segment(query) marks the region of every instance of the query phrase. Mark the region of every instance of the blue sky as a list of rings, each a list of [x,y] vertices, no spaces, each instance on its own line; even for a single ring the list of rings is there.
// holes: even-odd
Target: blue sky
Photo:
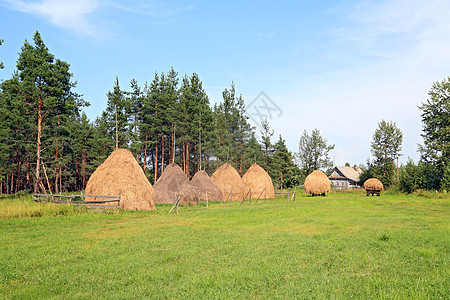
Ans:
[[[167,72],[172,66],[180,75],[198,73],[212,103],[222,100],[221,92],[234,81],[237,90],[249,105],[263,91],[280,110],[268,120],[275,131],[274,141],[281,133],[291,151],[296,151],[299,138],[303,131],[318,128],[329,143],[337,145],[331,154],[338,166],[346,162],[361,164],[371,157],[370,148],[373,133],[381,120],[394,121],[404,134],[402,162],[411,157],[418,161],[417,144],[421,142],[421,123],[418,105],[427,99],[427,93],[433,82],[442,80],[450,75],[450,0],[336,1],[219,1],[147,1],[141,0],[123,1],[101,0],[0,0],[0,38],[6,40],[0,48],[0,61],[4,62],[6,68],[0,71],[0,79],[8,79],[14,71],[18,53],[25,39],[30,40],[37,29],[52,53],[57,57],[68,62],[78,84],[77,90],[92,105],[84,110],[92,121],[105,108],[107,91],[111,90],[116,75],[124,89],[128,89],[130,80],[134,77],[141,85],[152,80],[155,72]]]

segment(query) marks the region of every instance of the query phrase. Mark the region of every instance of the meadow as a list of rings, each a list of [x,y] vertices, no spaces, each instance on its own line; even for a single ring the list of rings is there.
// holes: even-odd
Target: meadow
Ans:
[[[416,299],[448,299],[450,282],[450,200],[448,196],[432,197],[383,193],[381,197],[366,197],[363,192],[333,193],[326,197],[310,197],[300,193],[295,202],[282,199],[229,205],[211,202],[207,210],[205,205],[181,207],[180,214],[167,214],[171,206],[157,205],[158,211],[93,213],[86,209],[60,205],[33,203],[29,197],[0,199],[0,298],[116,298],[189,299],[338,298],[380,299],[385,298]]]

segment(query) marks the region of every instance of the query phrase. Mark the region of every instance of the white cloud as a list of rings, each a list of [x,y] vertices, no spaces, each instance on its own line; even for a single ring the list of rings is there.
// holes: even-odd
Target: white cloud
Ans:
[[[155,17],[170,17],[178,14],[185,11],[191,10],[195,8],[195,4],[179,5],[173,6],[165,2],[155,1],[145,1],[140,0],[136,1],[127,1],[126,5],[121,4],[116,1],[114,2],[110,2],[111,6],[124,11],[132,13],[141,14],[147,15]]]
[[[417,144],[420,140],[421,126],[420,112],[417,107],[421,102],[425,101],[432,82],[440,80],[449,75],[450,65],[450,18],[450,1],[394,0],[392,1],[366,1],[340,8],[331,13],[339,14],[344,25],[339,29],[329,28],[327,34],[329,38],[328,43],[318,55],[324,60],[317,62],[317,68],[307,73],[299,69],[281,69],[268,72],[275,78],[282,79],[286,88],[283,92],[265,90],[272,99],[276,100],[285,113],[281,118],[272,120],[271,126],[287,140],[291,150],[297,151],[297,143],[302,131],[318,128],[330,144],[336,144],[336,148],[331,155],[335,157],[337,163],[363,163],[371,156],[370,147],[373,132],[381,120],[394,121],[404,134],[403,144],[404,162],[410,156],[416,160],[420,157],[417,152]],[[301,54],[293,57],[292,64],[302,65],[305,59]]]
[[[47,19],[51,23],[59,27],[70,30],[77,33],[93,36],[97,35],[97,29],[91,25],[88,19],[89,15],[96,11],[100,4],[95,0],[52,0],[30,1],[23,1],[3,0],[4,3],[8,5],[10,9],[38,16],[39,17]]]
[[[102,20],[99,13],[107,8],[111,8],[123,12],[146,15],[154,17],[165,18],[171,17],[184,11],[194,9],[195,5],[191,4],[183,5],[170,5],[164,2],[158,1],[145,1],[139,0],[131,1],[127,1],[126,4],[121,4],[117,1],[105,0],[39,0],[35,1],[31,0],[0,0],[0,3],[13,10],[34,15],[47,20],[55,26],[69,30],[78,34],[87,35],[95,38],[101,40],[107,39],[111,34],[94,25],[94,23],[113,22],[116,20]]]

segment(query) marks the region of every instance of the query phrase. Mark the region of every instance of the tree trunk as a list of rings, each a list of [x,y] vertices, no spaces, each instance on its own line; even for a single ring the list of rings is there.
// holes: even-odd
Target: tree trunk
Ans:
[[[58,171],[58,167],[57,163],[55,165],[55,193],[58,193],[58,175],[57,177]],[[57,134],[56,141],[57,146],[56,148],[55,161],[56,163],[58,159],[59,153],[59,145],[58,132]],[[60,124],[60,119],[58,114],[58,121],[57,123],[59,128]]]
[[[10,180],[10,191],[12,195],[14,192],[14,174],[12,170]]]
[[[186,172],[186,152],[185,145],[185,141],[183,141],[183,172]]]
[[[168,145],[169,159],[170,164],[172,161],[172,148],[173,142],[172,137],[172,133],[170,133],[170,135],[168,139]]]
[[[163,173],[164,169],[164,135],[162,135],[161,140],[162,145],[160,146],[162,147],[161,150],[161,174]]]
[[[146,134],[145,139],[144,155],[143,160],[143,170],[145,174],[146,166],[147,158],[147,154],[148,138],[148,134]]]
[[[41,97],[42,96],[39,96],[38,103],[38,124],[37,129],[38,133],[37,138],[37,149],[36,156],[37,154],[36,162],[35,181],[36,179],[34,186],[34,193],[38,193],[38,189],[40,178],[40,163],[41,141],[42,121],[42,109],[43,103]]]
[[[27,169],[26,173],[27,189],[31,188],[30,187],[30,167],[29,162],[27,157],[26,168]]]
[[[135,114],[134,117],[134,129],[135,139],[137,136],[137,114]],[[138,161],[139,150],[137,150],[136,155],[136,160],[138,163],[139,159]]]
[[[59,170],[59,180],[60,192],[62,192],[62,171],[61,171],[62,169],[60,165]]]
[[[87,154],[85,149],[82,153],[82,164],[81,171],[82,181],[82,185],[81,189],[84,189],[86,185],[86,174],[87,158]]]
[[[154,175],[154,183],[156,183],[158,171],[158,144],[156,144],[155,147],[155,158]]]
[[[189,177],[189,166],[190,168],[189,161],[190,160],[189,153],[189,141],[187,141],[186,144],[186,170],[185,172],[188,179]]]

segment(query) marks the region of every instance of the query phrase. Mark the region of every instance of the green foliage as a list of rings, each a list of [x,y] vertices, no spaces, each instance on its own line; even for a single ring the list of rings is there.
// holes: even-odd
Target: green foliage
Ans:
[[[214,114],[215,118],[217,135],[218,137],[216,145],[216,155],[219,160],[218,163],[228,162],[236,167],[241,176],[250,165],[245,165],[245,145],[249,140],[251,136],[252,128],[248,121],[248,116],[246,115],[245,104],[242,95],[238,96],[236,95],[235,84],[232,82],[230,90],[226,89],[222,92],[223,98],[223,102],[214,106]]]
[[[314,129],[310,134],[305,130],[300,138],[298,147],[299,149],[297,156],[299,163],[300,168],[303,172],[305,177],[306,176],[311,173],[315,170],[325,170],[332,167],[333,163],[330,159],[329,152],[333,149],[335,145],[327,145],[327,140],[321,136],[319,129]]]
[[[1,60],[0,62],[0,69],[3,69],[4,68],[4,64]],[[0,46],[3,44],[4,40],[2,39],[0,39]]]
[[[403,136],[402,132],[396,126],[395,122],[387,122],[382,120],[379,124],[373,135],[373,140],[371,146],[371,151],[375,159],[369,166],[372,177],[377,178],[382,182],[385,187],[391,186],[395,180],[395,160],[401,155],[401,151]]]
[[[282,176],[283,187],[290,188],[299,185],[302,180],[302,175],[299,168],[295,164],[293,155],[287,148],[285,141],[280,134],[278,141],[273,145],[273,153],[270,165],[268,169],[273,181],[276,183],[280,182]]]
[[[265,165],[268,166],[270,162],[270,158],[272,157],[272,151],[273,151],[272,147],[271,138],[274,134],[274,130],[271,130],[267,119],[264,119],[262,123],[261,122],[262,130],[260,131],[261,135],[261,143],[264,154]]]
[[[130,122],[131,102],[126,96],[124,91],[120,88],[118,76],[116,77],[112,91],[107,92],[107,106],[101,117],[100,121],[105,123],[103,126],[106,131],[108,137],[110,137],[110,142],[108,146],[118,148],[128,148],[132,133],[132,125]]]
[[[33,181],[35,182],[35,191],[38,186],[37,182],[42,181],[44,186],[56,191],[63,175],[72,175],[69,168],[71,154],[69,132],[71,121],[78,116],[81,107],[88,105],[73,89],[77,85],[72,80],[69,64],[54,57],[46,46],[38,31],[33,35],[33,45],[26,41],[21,49],[17,62],[17,69],[12,78],[2,82],[0,98],[1,107],[0,121],[5,131],[0,140],[0,158],[2,166],[0,170],[0,178],[4,179],[6,193],[12,193],[25,189],[29,189]],[[41,180],[41,171],[46,176],[50,180]],[[36,168],[36,172],[31,172],[32,168]],[[40,166],[45,167],[44,171]]]
[[[450,76],[441,82],[435,82],[428,94],[430,98],[418,108],[422,111],[423,132],[422,136],[424,140],[424,145],[419,145],[419,149],[422,161],[428,166],[426,167],[434,170],[428,170],[433,174],[432,179],[427,186],[433,189],[449,190],[450,186],[450,96]]]

